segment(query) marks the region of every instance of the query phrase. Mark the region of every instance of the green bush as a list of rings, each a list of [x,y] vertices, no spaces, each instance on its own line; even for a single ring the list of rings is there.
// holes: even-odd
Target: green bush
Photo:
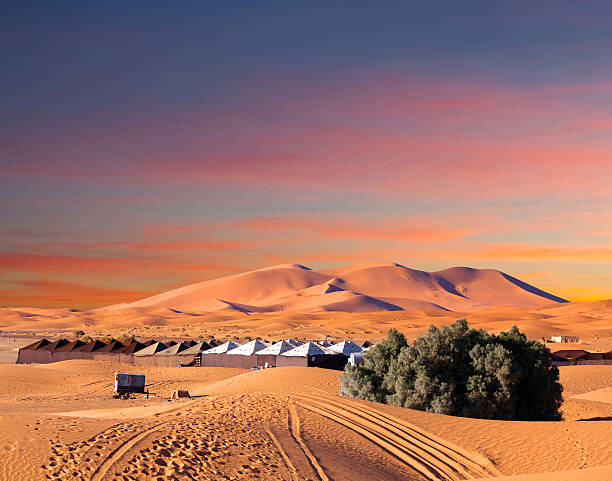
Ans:
[[[559,410],[562,400],[562,387],[558,381],[558,369],[550,364],[548,348],[536,341],[529,340],[515,327],[496,336],[481,330],[469,329],[466,319],[461,319],[450,326],[439,328],[432,326],[410,346],[403,335],[394,329],[389,330],[386,339],[371,348],[364,356],[364,364],[360,366],[347,366],[340,378],[340,395],[391,404],[408,408],[444,414],[482,418],[514,420],[556,420],[561,418]]]

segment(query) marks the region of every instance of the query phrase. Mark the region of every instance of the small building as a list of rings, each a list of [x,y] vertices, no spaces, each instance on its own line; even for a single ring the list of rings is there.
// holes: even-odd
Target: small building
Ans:
[[[551,342],[556,343],[578,343],[579,341],[579,337],[577,336],[563,335],[559,336],[552,336],[551,338]]]
[[[348,361],[349,364],[353,366],[357,365],[361,365],[364,364],[364,360],[363,353],[361,352],[355,352],[350,354]]]

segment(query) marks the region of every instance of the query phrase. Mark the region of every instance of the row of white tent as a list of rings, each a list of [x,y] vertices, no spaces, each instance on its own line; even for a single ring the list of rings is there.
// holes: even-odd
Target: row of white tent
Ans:
[[[203,355],[212,354],[221,354],[250,356],[253,355],[273,355],[306,357],[311,356],[343,354],[349,356],[354,353],[361,353],[365,349],[351,341],[344,341],[328,346],[320,345],[312,341],[304,343],[290,339],[280,341],[271,345],[265,343],[257,339],[249,342],[243,345],[240,345],[233,341],[229,341],[223,344],[208,350],[202,352]]]

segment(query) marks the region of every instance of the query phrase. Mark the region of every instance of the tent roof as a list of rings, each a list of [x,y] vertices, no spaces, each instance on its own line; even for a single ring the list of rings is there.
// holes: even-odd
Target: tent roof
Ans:
[[[91,352],[96,351],[106,346],[106,344],[98,340],[95,340],[74,349],[75,351],[84,352]]]
[[[85,345],[84,341],[76,340],[55,349],[56,352],[63,352],[76,350],[78,348]]]
[[[332,351],[328,348],[318,345],[313,342],[307,342],[307,343],[281,354],[283,356],[293,356],[302,357],[313,356],[326,355],[337,354],[336,352]]]
[[[251,341],[228,352],[228,355],[252,355],[261,350],[266,349],[268,345],[257,339]]]
[[[186,350],[190,348],[191,346],[189,342],[180,342],[163,350],[156,353],[156,355],[164,356],[165,355],[175,355],[181,353]]]
[[[203,352],[203,354],[207,354],[226,353],[240,346],[240,345],[233,341],[229,341],[225,343],[215,347]]]
[[[121,353],[130,354],[138,351],[146,347],[148,347],[147,346],[137,341],[132,341],[132,342],[117,350],[117,352]]]
[[[288,343],[294,346],[295,347],[299,346],[305,343],[303,343],[303,342],[289,338],[290,339],[284,340]]]
[[[49,340],[43,338],[43,339],[37,341],[21,348],[21,350],[37,350],[51,343],[50,342]]]
[[[50,343],[39,349],[43,350],[48,351],[53,351],[60,347],[61,347],[69,343],[69,341],[65,339],[59,339]]]
[[[561,357],[574,360],[589,354],[587,351],[583,350],[560,350],[553,353],[554,354]]]
[[[170,347],[163,343],[158,341],[153,344],[138,351],[134,353],[134,356],[143,356],[152,355],[164,350]]]
[[[318,343],[320,344],[320,345],[324,347],[328,347],[332,346],[332,343],[328,341],[324,340]]]
[[[338,353],[349,355],[352,353],[357,353],[363,351],[362,347],[351,341],[342,341],[330,347],[330,349]]]
[[[196,343],[196,344],[181,352],[179,353],[182,355],[196,355],[202,352],[209,350],[211,347],[208,343],[204,341],[201,341]]]
[[[279,355],[290,350],[295,349],[293,348],[297,347],[287,341],[283,340],[255,353],[258,355]]]
[[[125,347],[124,344],[114,339],[112,339],[107,345],[97,351],[100,352],[108,352],[106,353],[116,352],[124,347]]]

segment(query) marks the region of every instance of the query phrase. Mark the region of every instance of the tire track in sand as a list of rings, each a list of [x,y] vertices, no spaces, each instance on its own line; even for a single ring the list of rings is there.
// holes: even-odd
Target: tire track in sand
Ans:
[[[499,476],[499,471],[483,456],[463,450],[405,422],[376,410],[368,406],[358,405],[348,400],[339,400],[330,396],[315,396],[304,394],[295,394],[294,398],[300,406],[330,419],[360,434],[422,474],[428,479],[452,481]]]
[[[264,425],[264,429],[266,433],[273,443],[279,452],[289,471],[293,481],[298,481],[298,473],[288,454],[281,444],[277,438],[270,429],[268,425]]]
[[[123,442],[108,455],[94,471],[89,481],[102,481],[104,477],[116,462],[117,462],[133,447],[150,434],[156,431],[165,425],[173,421],[174,420],[169,420],[157,424],[143,431],[137,433]]]
[[[316,458],[304,442],[301,436],[300,429],[300,420],[295,403],[289,405],[289,429],[295,441],[299,445],[318,477],[322,481],[330,481]]]

